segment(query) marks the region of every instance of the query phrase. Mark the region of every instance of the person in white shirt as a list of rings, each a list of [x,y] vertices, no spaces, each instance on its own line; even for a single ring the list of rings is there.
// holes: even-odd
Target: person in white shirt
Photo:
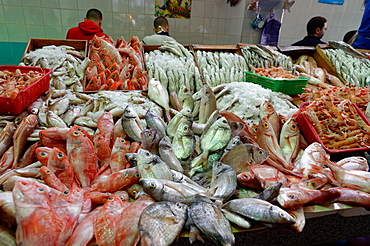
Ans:
[[[161,16],[162,17],[157,17],[154,21],[154,26],[153,30],[155,34],[148,36],[144,37],[142,41],[143,45],[161,45],[163,41],[177,41],[169,35],[170,26],[167,19],[166,18]]]

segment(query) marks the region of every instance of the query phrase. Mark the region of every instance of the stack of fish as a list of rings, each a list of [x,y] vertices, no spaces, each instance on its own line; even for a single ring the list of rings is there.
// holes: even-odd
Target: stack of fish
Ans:
[[[199,68],[202,74],[204,80],[209,86],[213,87],[219,85],[223,83],[236,82],[242,82],[244,77],[244,71],[248,71],[248,67],[243,56],[234,53],[222,52],[216,52],[196,50],[196,56],[198,63]]]
[[[94,36],[91,43],[89,56],[91,61],[86,71],[86,84],[84,90],[87,91],[114,90],[146,90],[148,82],[144,65],[142,45],[137,36],[133,36],[127,43],[123,37],[114,42],[109,38],[106,39]]]
[[[25,54],[20,63],[19,66],[27,66],[40,67],[52,69],[53,72],[50,77],[50,87],[60,90],[66,89],[70,89],[74,91],[83,91],[83,83],[84,73],[90,61],[87,57],[85,58],[84,51],[76,51],[74,47],[68,46],[60,46],[50,45]]]
[[[249,69],[249,71],[252,71],[252,67],[258,68],[263,67],[267,68],[272,66],[277,67],[281,67],[288,71],[293,71],[293,66],[291,58],[279,52],[278,52],[267,46],[259,45],[248,45],[250,46],[245,46],[241,48],[241,52],[245,59]]]
[[[174,92],[178,94],[182,91],[188,91],[190,95],[200,90],[202,83],[201,76],[198,69],[195,64],[192,54],[184,47],[182,45],[175,42],[167,42],[161,46],[156,50],[145,53],[146,68],[148,72],[148,76],[149,80],[154,78],[160,81],[168,91],[169,93]]]
[[[311,56],[305,55],[301,55],[294,63],[294,67],[298,75],[304,77],[309,78],[306,87],[314,89],[322,88],[329,89],[334,86],[341,87],[345,84],[336,76],[329,73],[324,69],[317,66],[315,59]]]
[[[370,66],[370,59],[359,58],[349,54],[345,52],[341,49],[323,49],[323,51],[329,59],[335,68],[338,74],[340,74],[349,85],[354,85],[358,87],[362,87],[367,86],[370,80],[370,76],[369,72]]]

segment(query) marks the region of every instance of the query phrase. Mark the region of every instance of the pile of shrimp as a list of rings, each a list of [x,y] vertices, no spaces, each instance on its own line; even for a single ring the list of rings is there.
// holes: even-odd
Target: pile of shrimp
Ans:
[[[288,71],[281,67],[276,67],[272,66],[272,67],[265,68],[265,67],[258,68],[252,67],[254,74],[270,78],[277,79],[298,79],[300,78],[292,74],[292,71]]]
[[[329,149],[334,150],[368,147],[370,144],[370,127],[366,121],[362,118],[356,105],[346,98],[340,102],[334,102],[334,98],[327,93],[326,96],[321,98],[316,99],[309,104],[301,113],[305,115],[310,120],[323,144]]]
[[[25,89],[30,85],[35,82],[43,76],[45,74],[31,70],[27,73],[23,73],[18,69],[17,68],[15,72],[11,72],[7,70],[0,71],[0,97],[5,97],[9,98],[13,101],[17,96],[20,91]]]

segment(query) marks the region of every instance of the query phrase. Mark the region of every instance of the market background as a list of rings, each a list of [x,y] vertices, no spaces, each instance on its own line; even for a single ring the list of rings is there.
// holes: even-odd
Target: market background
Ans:
[[[68,29],[75,26],[82,21],[88,9],[97,8],[103,12],[103,30],[115,40],[122,36],[127,39],[133,36],[137,36],[141,39],[145,36],[153,33],[154,7],[155,0],[62,0],[0,0],[0,65],[18,65],[29,39],[34,38],[64,39]],[[250,24],[257,12],[245,9],[250,0],[241,0],[235,7],[230,7],[226,0],[192,0],[192,6],[191,19],[169,19],[171,27],[170,33],[176,40],[184,45],[191,44],[218,44],[222,45],[242,43],[259,44],[261,29],[254,30]],[[362,8],[363,0],[346,0],[342,6],[336,5],[319,4],[317,0],[296,0],[290,11],[282,11],[283,0],[260,0],[260,13],[266,20],[273,9],[276,20],[282,21],[279,45],[284,46],[289,45],[305,36],[305,25],[311,17],[319,15],[324,16],[328,21],[328,29],[322,41],[335,40],[341,40],[346,32],[358,28],[363,14]]]

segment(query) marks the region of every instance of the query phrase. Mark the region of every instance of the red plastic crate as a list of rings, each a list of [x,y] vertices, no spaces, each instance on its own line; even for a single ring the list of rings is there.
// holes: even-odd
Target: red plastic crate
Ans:
[[[309,144],[316,142],[320,143],[324,148],[328,154],[339,154],[349,152],[360,152],[370,150],[370,148],[368,147],[345,149],[335,150],[329,149],[324,145],[319,136],[316,130],[310,121],[305,114],[300,113],[295,119],[299,126],[301,132]],[[358,107],[357,105],[353,104],[356,109],[358,113],[368,126],[369,124],[370,126],[370,122],[364,114]],[[307,107],[311,102],[304,102],[300,104],[300,108],[301,110]],[[334,102],[334,104],[338,104],[340,102]]]
[[[15,72],[18,68],[22,73],[26,73],[32,70],[35,71],[45,73],[42,77],[30,85],[25,89],[20,91],[17,97],[13,101],[9,98],[5,97],[0,97],[0,114],[16,115],[20,113],[30,104],[40,97],[43,93],[49,89],[50,83],[50,75],[53,71],[51,69],[36,67],[14,66],[0,66],[0,71],[6,70],[11,72]]]

